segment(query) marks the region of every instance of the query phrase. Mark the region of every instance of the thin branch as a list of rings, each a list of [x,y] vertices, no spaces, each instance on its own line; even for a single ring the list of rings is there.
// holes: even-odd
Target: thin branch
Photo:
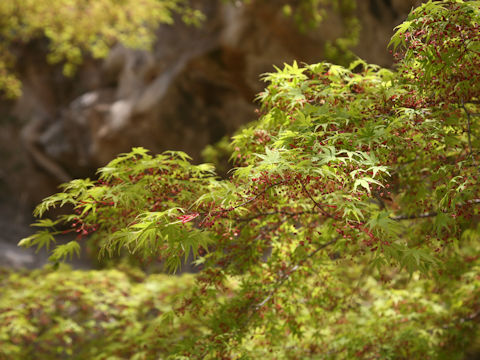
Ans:
[[[463,109],[467,116],[467,133],[469,150],[470,156],[473,156],[473,153],[471,141],[471,115],[473,115],[469,112],[464,103],[462,99],[462,103],[461,105]]]
[[[240,218],[236,219],[236,221],[243,222],[247,221],[247,222],[260,217],[274,215],[286,215],[291,217],[300,215],[309,214],[313,214],[313,211],[306,211],[292,212],[288,211],[278,210],[279,211],[261,212],[248,217]]]
[[[402,215],[391,217],[390,218],[395,221],[408,220],[419,219],[424,218],[428,218],[437,216],[438,212],[433,211],[435,212],[427,212],[419,214],[407,215]]]
[[[231,207],[228,209],[222,210],[222,212],[230,211],[246,205],[252,202],[262,195],[264,194],[270,189],[276,186],[283,184],[287,182],[287,180],[284,180],[279,182],[271,184],[259,193],[257,194],[253,197],[249,199],[238,205]]]
[[[257,311],[267,303],[275,294],[283,284],[287,280],[288,280],[293,273],[299,269],[301,265],[303,265],[306,261],[314,256],[319,252],[329,246],[335,243],[338,239],[334,239],[320,246],[297,264],[290,269],[284,273],[276,280],[272,289],[268,293],[266,297],[260,302],[254,305],[254,310]]]
[[[466,322],[473,321],[479,317],[480,315],[480,311],[478,311],[474,313],[462,318],[457,319],[453,324],[444,325],[443,328],[445,329],[449,327],[451,327],[457,324],[462,324]]]
[[[452,327],[459,325],[457,324],[462,324],[466,322],[475,321],[480,315],[480,311],[479,311],[465,317],[456,319],[447,324],[442,325],[441,328],[444,329],[448,329]],[[431,328],[426,331],[429,333],[433,333],[437,328]]]
[[[314,204],[312,211],[316,208],[315,207],[319,208],[319,209],[323,215],[333,219],[335,219],[335,217],[323,209],[322,205],[318,203],[308,191],[305,186],[301,181],[300,183],[301,185],[303,190],[305,193],[310,199]]]
[[[438,215],[438,211],[433,211],[431,212],[427,212],[419,214],[407,215],[402,215],[394,216],[390,217],[391,219],[396,221],[417,219],[434,217]],[[457,205],[462,207],[464,206],[480,204],[480,199],[471,199],[473,200],[469,200],[462,204]]]
[[[264,194],[270,189],[276,186],[283,184],[287,182],[287,180],[283,180],[276,183],[271,184],[254,196],[247,200],[235,206],[232,206],[226,209],[218,210],[211,213],[207,213],[203,215],[203,218],[200,224],[204,223],[207,219],[214,215],[225,213],[246,205],[254,201],[259,197]]]
[[[373,194],[375,198],[378,202],[378,203],[380,210],[384,210],[386,207],[384,200],[377,191],[373,191]]]

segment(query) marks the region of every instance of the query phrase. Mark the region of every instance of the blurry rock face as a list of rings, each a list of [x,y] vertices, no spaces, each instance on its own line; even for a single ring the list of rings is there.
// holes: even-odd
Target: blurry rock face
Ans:
[[[0,103],[0,152],[2,159],[0,170],[0,194],[5,194],[14,202],[27,208],[55,190],[55,185],[74,177],[91,176],[96,168],[103,165],[119,153],[129,151],[132,146],[143,146],[157,153],[168,149],[185,151],[198,160],[201,149],[255,118],[253,99],[264,86],[258,76],[273,70],[272,64],[280,65],[296,60],[310,63],[321,61],[325,41],[334,39],[342,33],[342,19],[332,13],[320,28],[307,34],[299,33],[294,24],[283,16],[280,7],[270,0],[248,5],[228,5],[218,1],[199,1],[207,18],[202,27],[196,28],[177,23],[174,27],[162,26],[158,31],[158,40],[152,52],[127,49],[119,45],[113,48],[108,58],[100,62],[87,59],[74,79],[63,79],[58,67],[48,66],[44,60],[44,44],[26,47],[20,55],[19,72],[24,84],[23,97],[12,103]],[[394,26],[402,21],[412,6],[419,1],[409,0],[358,0],[359,17],[363,28],[357,53],[368,61],[387,66],[392,64],[386,48]]]

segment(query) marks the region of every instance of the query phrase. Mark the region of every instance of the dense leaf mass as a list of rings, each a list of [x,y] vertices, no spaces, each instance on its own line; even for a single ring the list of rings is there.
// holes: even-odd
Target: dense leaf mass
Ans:
[[[117,270],[92,271],[86,272],[63,269],[55,272],[40,270],[28,274],[4,273],[0,274],[0,284],[4,290],[0,299],[0,359],[105,359],[109,358],[138,359],[151,358],[155,354],[165,353],[172,348],[181,336],[199,334],[200,327],[195,327],[192,319],[180,323],[167,315],[175,298],[193,284],[192,276],[185,275],[177,278],[164,275],[153,275],[146,278],[141,272],[131,270],[124,272]],[[176,332],[176,336],[170,336],[172,331]]]
[[[201,335],[187,336],[165,352],[175,358],[329,358],[336,359],[369,358],[460,358],[473,337],[480,308],[478,299],[480,220],[479,151],[478,43],[479,1],[431,1],[414,11],[391,40],[400,49],[398,71],[383,69],[357,60],[347,68],[327,63],[300,66],[295,62],[264,76],[268,87],[257,97],[261,104],[258,120],[237,133],[231,142],[232,159],[237,166],[225,181],[216,177],[210,165],[192,165],[185,154],[172,152],[153,156],[141,147],[119,157],[99,171],[99,180],[76,180],[64,186],[64,191],[48,198],[35,210],[39,218],[48,208],[69,204],[75,209],[74,213],[34,224],[44,229],[20,243],[27,246],[48,246],[61,231],[74,231],[101,254],[130,259],[161,259],[169,270],[177,270],[192,255],[200,272],[191,290],[172,312],[176,320],[194,314],[202,319]],[[51,260],[56,262],[78,250],[77,241],[55,247]]]
[[[286,294],[280,290],[272,310],[262,310],[263,320],[240,342],[229,340],[229,350],[211,352],[210,358],[253,358],[295,359],[302,358],[343,359],[379,357],[383,359],[424,359],[429,358],[462,359],[465,349],[475,337],[475,323],[478,319],[478,299],[480,295],[479,264],[475,257],[464,253],[465,264],[458,268],[459,262],[450,262],[448,268],[453,278],[440,281],[421,280],[416,274],[412,280],[394,270],[384,271],[381,279],[371,274],[358,278],[362,268],[349,261],[334,263],[323,260],[323,272],[317,279],[310,278],[296,287],[309,287],[310,293],[306,298],[300,289]],[[180,358],[179,353],[193,359],[208,358],[204,347],[195,344],[198,339],[210,339],[209,321],[198,313],[187,313],[178,317],[178,304],[183,296],[188,296],[194,283],[193,276],[144,275],[140,271],[124,268],[123,270],[73,271],[63,268],[54,272],[45,270],[28,273],[0,273],[0,284],[4,290],[0,297],[0,359],[159,359],[175,353],[171,358]],[[240,285],[230,280],[224,298],[216,298],[208,306],[219,306],[219,301],[224,302]],[[217,346],[221,345],[226,337],[216,336]],[[225,314],[225,322],[217,326],[226,326],[231,317]],[[478,236],[467,241],[478,242]]]

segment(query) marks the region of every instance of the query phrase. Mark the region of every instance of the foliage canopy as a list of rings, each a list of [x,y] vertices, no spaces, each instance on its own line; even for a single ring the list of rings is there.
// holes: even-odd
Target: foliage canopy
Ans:
[[[63,186],[63,191],[44,200],[34,212],[40,218],[50,208],[69,204],[75,211],[54,220],[40,219],[35,225],[42,230],[20,242],[22,246],[53,246],[54,236],[66,231],[78,232],[79,240],[54,247],[51,258],[55,263],[77,251],[79,241],[86,241],[103,256],[161,260],[169,271],[179,269],[183,260],[193,257],[199,273],[182,301],[164,316],[196,326],[193,334],[186,333],[175,347],[155,348],[171,340],[172,333],[161,334],[145,346],[152,351],[142,358],[322,358],[330,359],[375,358],[395,359],[460,358],[475,336],[475,325],[480,315],[479,208],[480,201],[479,170],[479,39],[480,2],[476,1],[430,1],[411,12],[392,38],[393,47],[399,49],[397,71],[388,70],[357,60],[347,68],[327,63],[298,66],[297,62],[263,76],[268,85],[258,98],[262,105],[258,120],[238,132],[231,141],[232,159],[237,166],[228,179],[217,178],[211,165],[193,165],[185,153],[169,152],[154,156],[141,147],[122,155],[99,170],[99,180],[75,180]]]

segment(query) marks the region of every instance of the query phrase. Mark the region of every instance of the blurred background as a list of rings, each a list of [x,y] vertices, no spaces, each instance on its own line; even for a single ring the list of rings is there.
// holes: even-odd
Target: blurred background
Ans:
[[[143,146],[155,153],[167,150],[182,150],[192,156],[195,162],[210,161],[202,151],[207,145],[216,143],[256,117],[255,97],[264,87],[260,75],[292,61],[311,63],[326,61],[347,65],[356,56],[383,67],[393,67],[393,59],[387,48],[394,27],[403,21],[412,7],[422,1],[408,0],[263,0],[238,1],[204,0],[189,1],[157,0],[172,4],[171,11],[156,18],[148,6],[151,1],[107,0],[70,2],[26,1],[21,7],[16,0],[3,0],[0,6],[0,49],[5,55],[3,64],[0,56],[0,88],[2,76],[11,82],[2,85],[7,90],[0,100],[0,266],[17,267],[36,267],[44,263],[47,256],[16,247],[17,241],[31,233],[32,210],[43,198],[57,191],[59,184],[78,177],[95,177],[95,171],[120,153],[129,151],[133,146]],[[92,8],[102,3],[115,17],[96,20],[96,15],[106,16],[104,10]],[[83,37],[83,30],[94,29],[103,21],[105,26],[97,35],[94,30]],[[88,260],[79,260],[75,266],[89,267]],[[30,28],[36,17],[43,19],[40,25]],[[129,32],[141,38],[131,42]],[[102,42],[117,27],[109,42]],[[144,45],[141,35],[150,30]],[[69,49],[63,49],[64,43],[76,45]],[[22,86],[15,91],[16,82]],[[71,20],[64,14],[72,14]]]

